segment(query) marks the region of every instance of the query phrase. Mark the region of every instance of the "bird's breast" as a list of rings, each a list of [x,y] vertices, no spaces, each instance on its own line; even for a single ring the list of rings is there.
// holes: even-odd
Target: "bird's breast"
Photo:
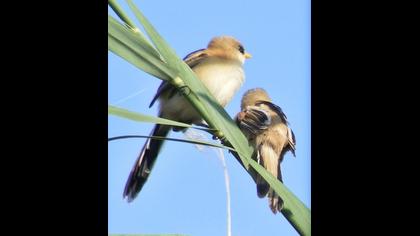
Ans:
[[[198,77],[204,84],[209,90],[210,92],[223,107],[228,103],[229,103],[244,81],[245,78],[243,69],[241,63],[235,61],[216,59],[209,59],[201,63],[193,68]]]

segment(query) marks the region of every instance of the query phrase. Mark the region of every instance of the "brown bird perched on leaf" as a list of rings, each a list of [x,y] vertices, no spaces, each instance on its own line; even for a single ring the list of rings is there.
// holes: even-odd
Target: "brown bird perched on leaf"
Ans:
[[[287,118],[280,107],[274,104],[271,100],[266,91],[260,88],[256,88],[247,91],[243,96],[241,103],[241,110],[237,115],[235,119],[239,127],[255,150],[253,158],[269,172],[276,177],[282,182],[282,178],[280,165],[286,152],[290,150],[295,157],[295,147],[296,143],[294,134],[288,126]],[[281,211],[283,206],[283,201],[274,191],[264,179],[252,169],[251,174],[257,185],[257,193],[260,198],[265,197],[268,193],[269,205],[274,214]]]
[[[243,66],[245,59],[252,57],[247,53],[239,41],[232,37],[226,36],[214,37],[209,43],[206,49],[197,50],[187,55],[184,60],[208,89],[220,105],[224,107],[232,98],[244,81],[245,77]],[[149,107],[153,105],[157,99],[160,103],[158,116],[164,118],[190,124],[203,124],[201,116],[182,94],[177,92],[176,88],[164,80],[159,87]],[[147,139],[129,175],[124,191],[123,195],[130,203],[137,196],[147,179],[155,162],[164,141],[155,139]],[[173,127],[165,125],[156,124],[151,133],[150,136],[166,137],[171,129],[175,131],[185,130],[179,127]]]

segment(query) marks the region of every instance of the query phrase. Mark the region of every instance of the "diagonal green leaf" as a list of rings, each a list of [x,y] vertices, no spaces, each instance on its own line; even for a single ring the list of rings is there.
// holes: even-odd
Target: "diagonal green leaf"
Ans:
[[[193,128],[194,126],[184,123],[171,120],[158,117],[151,116],[138,113],[130,111],[129,110],[110,105],[108,105],[108,113],[114,115],[129,119],[134,121],[138,121],[166,125],[176,126],[188,128]]]
[[[163,58],[168,59],[168,64],[174,69],[178,69],[180,68],[178,63],[171,63],[174,61],[178,61],[179,59],[174,50],[170,48],[159,34],[150,23],[144,16],[137,8],[131,0],[127,0],[128,5],[144,28],[147,33],[154,44],[160,53],[163,57]]]
[[[108,47],[110,51],[117,55],[121,57],[135,66],[140,69],[155,77],[167,80],[170,78],[155,67],[153,64],[148,63],[132,50],[119,40],[115,37],[108,35]]]
[[[140,31],[130,19],[124,12],[117,2],[116,0],[108,0],[109,5],[118,16],[126,25],[128,27],[140,36],[138,37],[139,42],[144,46],[141,47],[146,47],[146,50],[155,55],[160,56],[154,47],[150,43],[146,38],[144,34]]]
[[[162,61],[156,51],[154,53],[147,49],[147,47],[139,41],[139,35],[127,28],[117,21],[112,17],[112,16],[108,16],[108,45],[109,49],[117,55],[125,59],[137,67],[150,74],[161,79],[166,80],[170,79],[171,77],[175,76],[175,72],[168,67],[167,64]]]
[[[118,116],[135,121],[151,123],[166,125],[190,128],[211,132],[213,131],[213,129],[202,127],[198,127],[188,124],[171,120],[159,117],[151,116],[127,110],[127,109],[122,108],[110,105],[108,105],[108,112],[109,114]]]
[[[270,185],[275,191],[282,198],[284,202],[284,206],[282,210],[282,213],[286,218],[301,235],[311,235],[311,214],[309,209],[292,193],[275,177],[260,165],[256,162],[254,160],[250,160],[250,164]]]
[[[118,16],[125,24],[133,29],[137,28],[136,27],[135,25],[130,19],[124,12],[117,2],[116,0],[108,0],[109,5]]]

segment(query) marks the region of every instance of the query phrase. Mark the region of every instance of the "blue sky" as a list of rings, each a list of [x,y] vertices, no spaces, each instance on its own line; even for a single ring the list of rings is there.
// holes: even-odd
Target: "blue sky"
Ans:
[[[257,87],[262,87],[269,93],[273,101],[282,108],[286,114],[297,139],[296,159],[289,152],[282,163],[283,183],[310,208],[311,204],[310,193],[311,137],[310,128],[310,0],[235,1],[217,0],[205,2],[180,0],[176,1],[134,1],[134,2],[181,58],[190,52],[205,47],[211,38],[218,35],[230,35],[240,40],[246,49],[254,57],[245,62],[246,81],[225,110],[233,117],[239,110],[241,96],[246,90]],[[135,201],[129,204],[121,197],[126,179],[145,139],[129,139],[110,142],[108,146],[108,229],[110,233],[174,233],[202,236],[226,235],[226,197],[223,168],[221,163],[214,150],[207,148],[201,152],[193,145],[166,141],[148,181]],[[270,235],[299,235],[281,214],[273,215],[268,206],[268,200],[257,197],[255,184],[234,158],[225,151],[225,156],[230,179],[232,224],[232,235],[237,236]],[[161,81],[141,71],[109,51],[108,58],[108,103],[145,114],[157,115],[157,106],[147,108]],[[132,134],[148,135],[154,124],[138,123],[110,115],[108,136]],[[185,138],[184,134],[171,132],[170,137]],[[124,1],[118,1],[125,11],[130,12]],[[110,8],[109,13],[115,16]],[[136,23],[134,16],[129,14]]]

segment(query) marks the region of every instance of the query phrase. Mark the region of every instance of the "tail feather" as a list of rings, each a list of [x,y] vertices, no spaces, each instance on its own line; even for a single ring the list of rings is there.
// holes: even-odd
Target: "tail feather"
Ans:
[[[284,203],[281,197],[272,189],[271,188],[268,194],[268,199],[270,208],[273,213],[276,214],[276,213],[281,211],[283,207]]]
[[[146,182],[155,162],[164,140],[160,140],[154,139],[149,138],[144,145],[131,171],[125,186],[123,197],[127,197],[128,203],[134,200],[142,188],[145,182]],[[153,136],[166,137],[170,131],[170,127],[163,125],[156,124],[150,135]]]
[[[270,208],[274,214],[281,211],[283,207],[284,203],[282,198],[271,188],[270,187],[270,191],[268,194],[269,204]],[[280,154],[280,159],[278,163],[278,167],[277,178],[279,181],[283,183],[282,177],[281,166],[281,162],[283,159],[284,153],[282,152],[281,156]]]
[[[266,196],[270,189],[270,187],[268,183],[266,182],[262,176],[258,175],[256,179],[257,189],[257,194],[259,198],[262,198]]]
[[[269,204],[270,208],[274,214],[281,211],[283,207],[284,203],[282,198],[271,188],[268,194]],[[279,160],[278,167],[278,173],[277,177],[279,181],[283,183],[281,169],[280,161]]]
[[[259,152],[261,156],[261,164],[265,169],[276,177],[281,182],[283,182],[282,178],[281,167],[280,165],[284,155],[281,150],[279,155],[273,148],[273,146],[268,143],[265,143],[259,147]],[[278,195],[260,175],[257,179],[257,193],[260,198],[267,196],[269,201],[269,206],[274,214],[281,211],[283,207],[283,200]]]

